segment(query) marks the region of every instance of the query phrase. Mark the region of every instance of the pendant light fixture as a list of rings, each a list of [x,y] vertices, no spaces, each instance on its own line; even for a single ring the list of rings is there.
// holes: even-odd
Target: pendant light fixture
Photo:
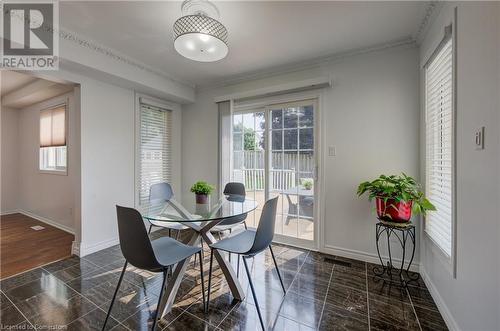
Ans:
[[[174,47],[179,54],[191,60],[202,62],[213,62],[225,58],[228,53],[228,44],[227,46],[228,32],[224,25],[218,21],[219,17],[219,13],[217,7],[212,3],[207,0],[185,0],[181,7],[183,16],[178,19],[174,24]]]

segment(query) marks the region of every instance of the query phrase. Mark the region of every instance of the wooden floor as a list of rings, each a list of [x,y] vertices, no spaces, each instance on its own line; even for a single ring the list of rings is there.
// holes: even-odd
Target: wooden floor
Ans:
[[[22,214],[11,214],[9,215],[0,216],[0,278],[2,279],[39,266],[71,256],[71,246],[75,236],[71,234]],[[44,230],[36,231],[30,228],[36,225],[44,226]]]

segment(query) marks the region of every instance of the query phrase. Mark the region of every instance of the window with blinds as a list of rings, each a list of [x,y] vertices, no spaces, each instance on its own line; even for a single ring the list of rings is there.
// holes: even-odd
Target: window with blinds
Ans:
[[[66,130],[66,104],[61,105],[40,111],[39,133],[40,137],[39,162],[39,170],[44,171],[51,172],[66,173],[67,167],[67,152],[66,139],[67,135]]]
[[[139,176],[139,204],[143,204],[149,200],[149,190],[151,185],[162,182],[171,182],[171,162],[172,152],[171,148],[172,142],[172,115],[170,110],[165,109],[150,105],[144,104],[140,104],[140,111],[139,164],[140,171]]]
[[[436,244],[447,256],[451,257],[452,251],[453,217],[454,195],[453,191],[454,185],[454,123],[453,100],[453,55],[452,38],[448,37],[441,44],[425,68],[425,116],[426,138],[426,194],[430,201],[436,206],[437,210],[429,213],[425,221],[425,231]]]

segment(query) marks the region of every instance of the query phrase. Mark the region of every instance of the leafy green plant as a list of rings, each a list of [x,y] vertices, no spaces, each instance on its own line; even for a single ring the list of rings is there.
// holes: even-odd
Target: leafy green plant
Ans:
[[[361,196],[366,192],[368,192],[370,201],[374,198],[382,198],[386,202],[391,199],[397,202],[401,201],[406,202],[413,201],[413,213],[417,215],[420,214],[425,215],[427,211],[436,210],[435,206],[426,198],[421,190],[421,186],[415,181],[415,179],[403,173],[400,175],[389,175],[391,176],[382,175],[372,181],[367,181],[362,183],[358,186],[357,195]]]
[[[302,178],[301,183],[305,190],[311,190],[313,187],[313,179],[309,178],[305,178],[307,179],[303,179]]]
[[[199,181],[194,184],[193,185],[190,190],[194,193],[200,195],[210,195],[213,191],[216,188],[212,185],[211,185],[204,181]]]

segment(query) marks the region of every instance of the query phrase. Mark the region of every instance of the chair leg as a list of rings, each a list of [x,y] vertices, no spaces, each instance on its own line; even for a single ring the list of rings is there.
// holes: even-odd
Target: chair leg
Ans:
[[[122,270],[121,274],[119,278],[118,283],[116,288],[106,316],[102,329],[104,331],[108,320],[112,310],[112,308],[118,292],[126,270],[128,262],[126,261]]]
[[[199,255],[195,254],[193,262],[193,270],[196,266],[197,260],[197,256]],[[203,241],[201,238],[201,250],[203,253]],[[179,229],[178,231],[180,231]]]
[[[168,236],[171,237],[171,229],[168,229]]]
[[[231,254],[229,251],[229,261],[231,264]],[[232,230],[230,227],[229,230],[230,236],[232,232]]]
[[[246,221],[243,222],[245,229],[245,230],[249,229],[247,227]]]
[[[246,260],[246,259],[243,255],[243,262],[247,275],[250,286],[252,293],[254,301],[258,315],[262,329],[265,331],[266,330],[264,325],[259,306],[255,291],[248,266]]]
[[[167,270],[164,270],[163,273],[163,280],[158,301],[156,313],[155,313],[152,327],[151,331],[155,331],[156,326],[158,318],[159,313],[158,309],[159,309],[162,298],[166,283],[167,277]]]
[[[209,268],[209,272],[208,289],[206,305],[206,309],[204,310],[208,311],[209,307],[210,296],[211,290],[212,270],[213,262],[213,255],[214,253],[212,248],[211,247],[210,261]]]
[[[150,224],[148,232],[148,234],[150,234],[153,226],[154,225]]]
[[[201,251],[197,254],[199,254],[200,262],[200,271],[202,290],[203,304],[204,310],[206,313],[207,309],[207,305],[206,305],[204,281],[203,264],[203,260],[202,253]]]
[[[240,256],[238,253],[237,258],[237,278],[239,278],[240,262]]]
[[[269,248],[273,259],[278,276],[284,293],[286,294],[286,290],[282,279],[281,274],[279,270],[277,262],[275,258],[274,251],[273,253],[272,247],[273,246],[269,245]]]

